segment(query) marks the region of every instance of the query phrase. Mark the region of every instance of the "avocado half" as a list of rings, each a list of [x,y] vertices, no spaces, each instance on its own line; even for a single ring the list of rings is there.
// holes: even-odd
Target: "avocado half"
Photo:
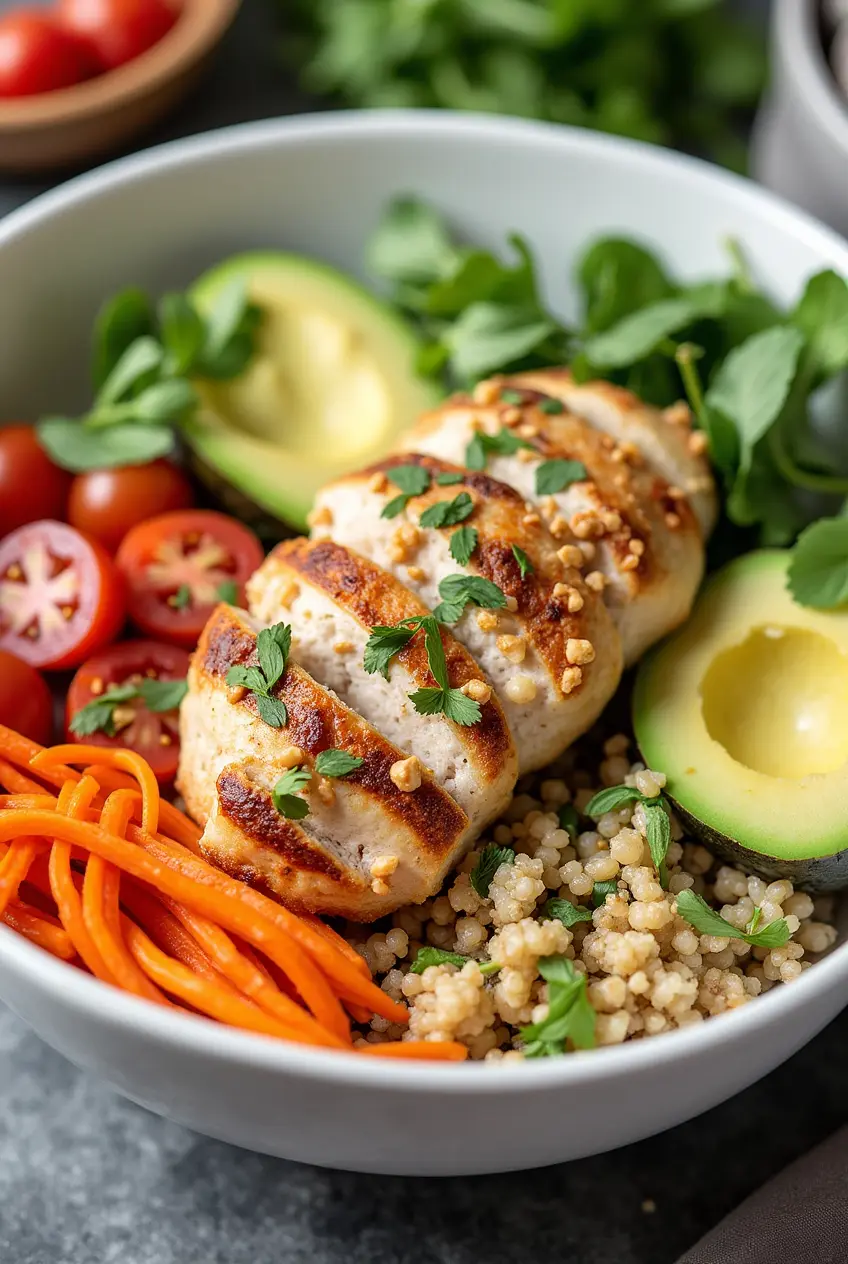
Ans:
[[[439,399],[440,391],[415,373],[419,345],[411,328],[387,305],[331,266],[294,254],[266,251],[236,255],[203,275],[191,289],[199,310],[208,310],[225,287],[240,279],[263,314],[256,354],[244,373],[234,380],[196,383],[202,406],[184,433],[197,472],[232,511],[255,522],[277,520],[302,531],[316,492],[324,483],[381,457],[394,446],[400,433]]]
[[[813,892],[848,886],[848,612],[823,612],[795,604],[785,585],[789,552],[771,550],[751,553],[732,562],[708,581],[686,626],[644,660],[638,672],[633,701],[635,733],[646,764],[667,774],[667,790],[685,826],[715,851],[769,877],[785,877]]]

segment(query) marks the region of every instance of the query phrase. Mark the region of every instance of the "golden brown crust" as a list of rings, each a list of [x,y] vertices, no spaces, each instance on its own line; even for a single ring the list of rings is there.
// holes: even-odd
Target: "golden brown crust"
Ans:
[[[329,540],[294,539],[281,543],[270,554],[264,566],[279,562],[325,593],[369,630],[378,625],[390,625],[429,614],[428,608],[393,575],[357,553]],[[453,725],[458,738],[474,760],[475,772],[485,784],[497,781],[503,775],[504,763],[514,758],[512,737],[499,702],[494,696],[481,706],[481,721],[471,726]],[[474,659],[444,626],[440,630],[450,685],[458,689],[471,680],[483,678],[483,674]],[[396,656],[418,688],[435,686],[423,637],[417,636]]]

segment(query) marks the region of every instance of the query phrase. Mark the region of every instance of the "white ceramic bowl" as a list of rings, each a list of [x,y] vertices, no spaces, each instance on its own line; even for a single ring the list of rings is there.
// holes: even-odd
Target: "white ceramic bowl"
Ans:
[[[810,272],[829,265],[848,273],[848,244],[749,183],[686,158],[598,135],[502,119],[416,114],[326,115],[239,128],[168,146],[107,167],[49,194],[0,223],[0,340],[4,414],[28,416],[81,403],[90,320],[101,298],[131,281],[154,288],[181,285],[228,251],[269,245],[307,251],[359,272],[365,240],[388,196],[413,189],[434,201],[471,240],[499,247],[510,230],[521,229],[537,249],[550,298],[566,315],[571,307],[569,273],[576,252],[597,233],[629,233],[658,244],[673,269],[688,278],[726,268],[721,239],[735,234],[778,299],[789,300]],[[376,1173],[457,1175],[519,1169],[583,1156],[634,1141],[706,1110],[765,1074],[811,1038],[848,1001],[848,946],[842,946],[799,980],[733,1014],[663,1038],[523,1065],[403,1065],[299,1049],[147,1005],[77,973],[0,927],[0,996],[52,1046],[144,1106],[217,1138],[291,1159]]]
[[[775,0],[772,17],[772,47],[771,86],[757,119],[752,146],[752,167],[754,176],[767,186],[824,220],[848,236],[848,103],[838,90],[824,52],[817,27],[819,0]]]

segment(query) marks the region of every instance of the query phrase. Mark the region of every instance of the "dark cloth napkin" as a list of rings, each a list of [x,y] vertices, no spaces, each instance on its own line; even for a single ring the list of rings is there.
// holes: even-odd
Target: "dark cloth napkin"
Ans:
[[[848,1128],[843,1128],[812,1151],[795,1162],[751,1196],[679,1260],[677,1264],[848,1264]]]

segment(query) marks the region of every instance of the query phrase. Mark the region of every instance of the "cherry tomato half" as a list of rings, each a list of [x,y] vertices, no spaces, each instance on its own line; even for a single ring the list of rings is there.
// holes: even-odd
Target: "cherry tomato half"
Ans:
[[[59,20],[66,29],[87,42],[100,68],[109,71],[136,58],[159,41],[171,28],[179,17],[176,9],[164,0],[59,0],[58,9]]]
[[[67,525],[49,520],[42,520],[17,529],[0,542],[0,647],[42,670],[75,667],[89,655],[115,638],[124,621],[123,581],[105,550]]]
[[[116,552],[122,540],[131,528],[163,513],[190,508],[194,503],[193,490],[187,478],[177,467],[165,460],[158,460],[145,465],[99,470],[79,475],[73,480],[68,501],[68,519],[74,527],[98,541],[112,553]]]
[[[245,526],[224,514],[203,510],[189,510],[159,516],[132,529],[121,544],[116,560],[127,582],[129,616],[146,634],[193,649],[212,609],[220,600],[243,603],[245,582],[263,560],[263,550],[257,537]]]
[[[93,74],[95,67],[90,51],[72,31],[64,28],[43,11],[26,9],[12,12],[0,17],[0,97],[19,97],[38,94],[72,86]]]
[[[7,534],[18,527],[39,519],[64,517],[72,475],[54,465],[38,443],[34,429],[26,425],[12,425],[0,428],[0,537]]]
[[[68,692],[66,716],[67,725],[85,707],[117,687],[139,684],[146,680],[176,681],[185,679],[189,666],[189,656],[183,649],[152,641],[137,640],[122,642],[107,648],[86,661],[73,678]],[[176,775],[179,755],[179,714],[177,709],[166,711],[151,710],[140,695],[119,703],[111,710],[108,723],[114,734],[102,730],[79,736],[68,728],[68,739],[113,748],[128,747],[143,755],[161,782],[170,784]]]
[[[52,734],[53,702],[49,687],[40,674],[26,662],[6,651],[0,650],[0,722],[10,728],[41,744],[48,744]]]

